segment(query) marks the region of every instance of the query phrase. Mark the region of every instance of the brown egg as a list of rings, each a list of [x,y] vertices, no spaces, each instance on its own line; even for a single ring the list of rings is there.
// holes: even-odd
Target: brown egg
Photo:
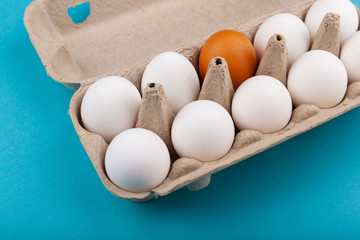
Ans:
[[[255,50],[250,40],[243,34],[237,31],[233,30],[222,30],[212,35],[205,43],[201,50],[199,58],[199,70],[202,81],[205,77],[210,60],[215,57],[223,57],[227,61],[230,73],[235,91],[239,85],[247,79],[253,76],[256,70],[257,64],[257,59]]]

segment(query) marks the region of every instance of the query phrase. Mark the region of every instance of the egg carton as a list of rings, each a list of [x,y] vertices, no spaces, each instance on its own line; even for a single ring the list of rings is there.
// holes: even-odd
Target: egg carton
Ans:
[[[114,195],[136,201],[145,201],[160,196],[164,196],[186,185],[194,191],[207,185],[212,174],[311,129],[360,105],[360,83],[354,83],[348,86],[346,96],[339,105],[328,109],[320,109],[314,105],[301,105],[293,111],[291,121],[283,130],[272,134],[264,134],[251,130],[245,130],[238,132],[231,150],[223,158],[210,162],[202,162],[195,159],[181,158],[173,162],[169,175],[162,184],[150,191],[138,193],[126,191],[113,184],[106,175],[104,160],[108,144],[101,136],[89,132],[81,125],[80,108],[83,96],[91,84],[104,76],[116,75],[128,78],[139,90],[143,71],[150,60],[156,55],[165,51],[175,51],[187,57],[196,68],[199,52],[206,39],[215,32],[225,29],[232,29],[242,32],[252,41],[257,30],[262,22],[272,15],[283,12],[292,13],[304,20],[307,11],[315,0],[273,0],[269,1],[255,0],[250,1],[222,0],[213,1],[201,0],[155,0],[151,1],[141,0],[88,0],[91,12],[87,20],[76,25],[68,14],[68,9],[83,3],[85,0],[35,0],[26,9],[24,21],[31,40],[41,59],[49,75],[55,80],[76,91],[71,99],[69,111],[75,129],[104,186]]]

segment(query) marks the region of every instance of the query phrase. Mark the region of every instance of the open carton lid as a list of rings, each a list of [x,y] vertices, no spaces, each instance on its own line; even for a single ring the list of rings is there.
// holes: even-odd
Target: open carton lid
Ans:
[[[79,86],[79,84],[90,83],[104,76],[111,75],[119,75],[127,78],[140,88],[140,78],[147,63],[156,55],[165,51],[176,51],[189,58],[196,68],[199,49],[208,37],[219,30],[228,29],[235,29],[241,31],[252,40],[253,34],[258,27],[260,18],[264,19],[286,8],[293,9],[297,5],[309,6],[315,0],[272,0],[268,1],[256,0],[237,1],[233,0],[219,0],[215,1],[199,0],[174,0],[170,1],[162,0],[147,1],[143,0],[88,0],[91,12],[87,20],[76,25],[68,14],[68,8],[74,7],[87,1],[81,0],[35,0],[26,9],[24,21],[32,42],[36,49],[49,76],[55,80],[67,85]],[[256,19],[256,27],[248,27],[254,26],[253,19]]]

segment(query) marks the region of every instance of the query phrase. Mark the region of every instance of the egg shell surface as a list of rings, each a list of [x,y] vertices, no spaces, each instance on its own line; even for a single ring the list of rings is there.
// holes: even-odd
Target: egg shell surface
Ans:
[[[288,52],[288,65],[290,66],[296,59],[309,50],[310,46],[310,35],[308,30],[306,26],[301,19],[296,16],[292,14],[286,13],[281,13],[273,16],[264,21],[259,28],[255,35],[254,41],[254,45],[259,62],[262,57],[268,42],[271,37],[275,34],[279,34],[283,35],[285,39]]]
[[[197,99],[200,91],[200,82],[196,70],[187,58],[175,52],[164,52],[154,57],[147,66],[142,77],[141,88],[143,94],[148,83],[160,83],[164,88],[167,97],[174,111],[177,112],[185,105]]]
[[[219,159],[229,151],[233,143],[235,131],[233,122],[231,116],[222,106],[215,102],[207,100],[200,100],[190,103],[180,110],[174,120],[171,133],[173,144],[177,153],[182,157],[193,158],[202,161],[211,161]]]
[[[340,58],[344,65],[347,71],[349,84],[360,81],[360,31],[359,31],[355,33],[354,33],[342,46]]]
[[[255,130],[264,133],[272,133],[283,129],[288,123],[291,117],[292,111],[292,103],[290,95],[285,86],[278,80],[272,77],[263,75],[259,75],[251,78],[244,82],[235,92],[232,104],[232,115],[236,125],[241,130],[246,130],[244,129]]]
[[[243,82],[254,75],[257,65],[257,59],[256,55],[255,50],[251,42],[245,35],[240,32],[233,30],[222,30],[214,34],[206,41],[201,50],[199,57],[199,70],[201,78],[204,80],[210,62],[212,58],[217,57],[224,57],[228,65],[229,70],[234,89],[236,89]]]
[[[287,85],[294,104],[296,106],[303,104],[313,104],[321,108],[329,108],[335,106],[341,102],[346,92],[348,81],[345,67],[338,57],[328,52],[323,50],[314,50],[306,53],[295,62],[289,71]]]
[[[125,130],[134,127],[141,102],[141,97],[137,88],[128,80],[124,78],[116,76],[109,76],[101,79],[92,84],[86,92],[83,98],[80,111],[83,125],[89,131],[100,135],[109,143],[116,135]]]
[[[133,128],[125,131],[116,136],[110,144],[107,150],[105,158],[105,166],[107,174],[111,181],[119,187],[132,192],[142,192],[151,190],[161,184],[167,176],[170,169],[170,157],[168,149],[162,139],[154,133],[148,130],[140,128]]]
[[[320,25],[322,21],[326,14],[331,12],[340,15],[340,22],[341,42],[344,43],[351,35],[357,31],[359,22],[359,17],[355,7],[351,1],[347,0],[318,0],[312,5],[307,14],[305,19],[305,23],[309,30],[312,40],[313,40]]]

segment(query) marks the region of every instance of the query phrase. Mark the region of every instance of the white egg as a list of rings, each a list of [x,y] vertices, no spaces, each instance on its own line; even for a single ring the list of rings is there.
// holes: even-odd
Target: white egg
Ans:
[[[347,71],[349,84],[350,83],[356,82],[360,82],[360,31],[358,31],[349,38],[342,46],[340,58],[343,63],[344,64]]]
[[[340,15],[340,22],[341,42],[344,43],[353,33],[357,31],[359,22],[359,17],[357,13],[356,9],[352,2],[348,0],[318,0],[312,5],[307,14],[305,19],[305,23],[309,30],[312,40],[314,38],[319,27],[322,21],[326,14],[330,12],[335,13]]]
[[[143,75],[141,84],[142,94],[144,94],[144,91],[148,83],[158,83],[162,84],[168,99],[174,111],[177,112],[185,105],[197,99],[200,91],[200,85],[197,73],[190,61],[180,54],[173,52],[164,52],[154,57],[150,62],[146,68]]]
[[[252,130],[256,130],[263,133],[272,133],[283,129],[288,123],[291,117],[292,111],[292,103],[290,95],[285,86],[278,80],[269,76],[259,75],[246,80],[235,92],[232,104],[232,115],[236,125],[241,130],[249,129]]]
[[[174,120],[171,133],[173,144],[177,153],[182,157],[194,158],[203,161],[211,161],[219,159],[229,151],[233,143],[235,131],[233,122],[229,113],[220,105],[215,102],[206,100],[200,100],[190,103],[180,110]]]
[[[259,28],[255,36],[254,41],[254,46],[259,60],[262,58],[264,51],[271,36],[275,34],[279,34],[283,35],[286,41],[287,48],[288,52],[288,60],[289,66],[300,56],[304,53],[309,50],[310,46],[310,36],[307,28],[301,19],[296,16],[292,14],[286,13],[281,13],[273,16],[267,19]]]
[[[140,128],[133,128],[125,131],[116,136],[110,144],[105,155],[105,166],[107,175],[114,184],[123,189],[133,192],[142,192],[150,190],[161,184],[167,176],[170,168],[170,157],[168,149],[162,139],[154,133],[148,130]]]
[[[287,85],[294,104],[296,106],[303,104],[313,104],[321,108],[329,108],[335,106],[340,103],[344,96],[347,88],[347,75],[346,70],[342,62],[335,55],[323,50],[314,50],[304,54],[294,63],[289,71]]]
[[[83,125],[89,131],[101,135],[108,143],[119,133],[127,129],[134,127],[141,102],[141,97],[137,88],[128,80],[124,78],[115,76],[109,76],[101,79],[92,84],[86,92],[83,98],[81,106],[81,117]]]

